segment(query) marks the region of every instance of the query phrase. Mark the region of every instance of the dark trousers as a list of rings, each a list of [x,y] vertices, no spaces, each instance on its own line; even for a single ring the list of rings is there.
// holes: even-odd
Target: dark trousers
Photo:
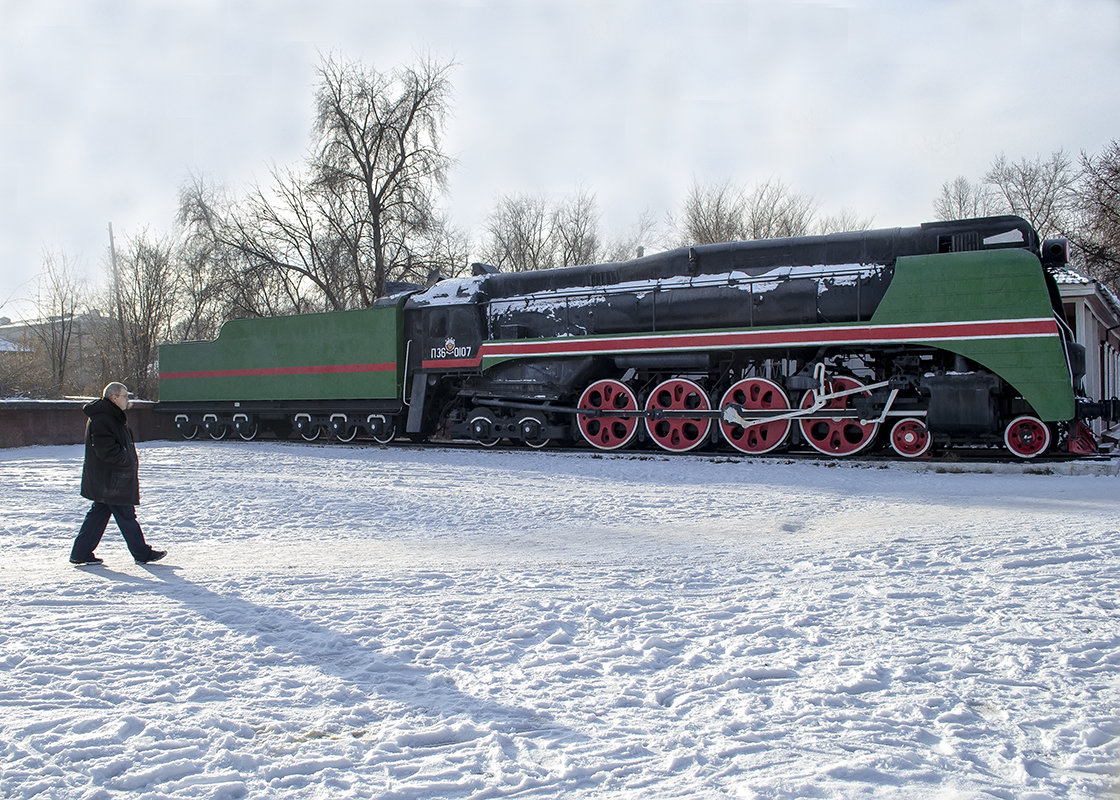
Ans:
[[[111,505],[100,502],[94,502],[87,514],[72,548],[72,558],[82,559],[92,555],[102,538],[110,516],[114,518],[134,559],[144,560],[151,556],[152,549],[146,542],[136,516],[135,507],[130,505]]]

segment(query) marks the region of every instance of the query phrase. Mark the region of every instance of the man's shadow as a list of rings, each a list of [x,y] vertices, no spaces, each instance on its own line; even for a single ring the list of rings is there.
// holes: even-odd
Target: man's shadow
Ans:
[[[550,743],[558,738],[570,741],[586,738],[535,709],[508,706],[463,692],[446,677],[365,646],[325,626],[279,608],[259,605],[234,595],[219,594],[181,577],[174,565],[143,566],[151,577],[143,578],[101,567],[95,574],[112,581],[155,592],[255,642],[255,651],[280,655],[285,664],[308,666],[338,679],[365,698],[376,697],[412,708],[435,723],[470,719],[481,737],[492,731],[510,734],[546,733]]]

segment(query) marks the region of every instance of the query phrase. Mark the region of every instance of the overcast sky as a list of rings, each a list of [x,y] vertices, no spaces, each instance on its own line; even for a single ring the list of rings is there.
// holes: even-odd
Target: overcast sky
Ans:
[[[747,187],[773,177],[818,200],[823,214],[848,209],[880,226],[911,225],[932,219],[932,201],[946,179],[981,176],[996,155],[1033,158],[1060,149],[1096,153],[1120,134],[1120,0],[870,0],[719,2],[700,0],[361,0],[273,1],[0,0],[0,316],[27,314],[45,248],[64,255],[94,282],[102,279],[111,221],[118,241],[146,228],[157,235],[173,230],[177,191],[193,172],[234,189],[268,178],[269,166],[297,164],[308,147],[316,70],[323,54],[335,53],[385,71],[425,56],[454,63],[452,112],[444,147],[457,161],[444,204],[456,224],[476,234],[499,195],[517,193],[571,194],[582,185],[598,198],[604,235],[621,235],[646,211],[659,219],[679,207],[691,183],[729,180]]]

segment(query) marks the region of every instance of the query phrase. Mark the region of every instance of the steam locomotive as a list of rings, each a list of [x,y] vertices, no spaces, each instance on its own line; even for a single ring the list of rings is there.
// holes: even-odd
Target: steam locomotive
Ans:
[[[677,453],[719,446],[752,456],[792,449],[842,458],[877,449],[906,459],[928,456],[935,448],[996,447],[1026,459],[1051,451],[1084,455],[1097,449],[1085,418],[1120,416],[1120,402],[1089,403],[1078,398],[1086,356],[1063,319],[1052,271],[1068,261],[1065,240],[1041,240],[1032,227],[1020,217],[1002,216],[881,230],[685,247],[624,262],[514,273],[475,263],[472,276],[439,281],[429,288],[410,286],[365,310],[226,322],[216,341],[167,344],[160,348],[160,404],[186,438],[255,438],[262,429],[306,439],[368,437],[383,444],[397,437],[467,439],[489,448],[505,440],[535,448],[580,443],[602,451],[646,445]]]

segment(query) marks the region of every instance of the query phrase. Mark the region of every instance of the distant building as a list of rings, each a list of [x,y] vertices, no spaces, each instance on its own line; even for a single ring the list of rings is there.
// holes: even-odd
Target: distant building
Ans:
[[[1072,269],[1065,269],[1056,275],[1066,321],[1073,331],[1076,341],[1086,347],[1086,372],[1084,382],[1085,393],[1089,399],[1098,400],[1120,396],[1120,299],[1100,282],[1087,277]],[[1099,420],[1094,423],[1094,432],[1099,435],[1108,430]]]
[[[0,353],[12,353],[19,352],[24,349],[19,345],[0,335]],[[7,317],[0,317],[0,333],[2,333],[4,328],[11,325],[11,319]]]
[[[95,311],[74,317],[69,346],[67,351],[66,388],[89,391],[96,388],[103,377],[102,354],[97,342],[104,341],[110,319]],[[0,318],[0,359],[10,359],[20,356],[33,358],[40,372],[47,366],[44,343],[50,340],[51,326],[59,327],[59,319],[26,320],[13,322],[6,318]]]

